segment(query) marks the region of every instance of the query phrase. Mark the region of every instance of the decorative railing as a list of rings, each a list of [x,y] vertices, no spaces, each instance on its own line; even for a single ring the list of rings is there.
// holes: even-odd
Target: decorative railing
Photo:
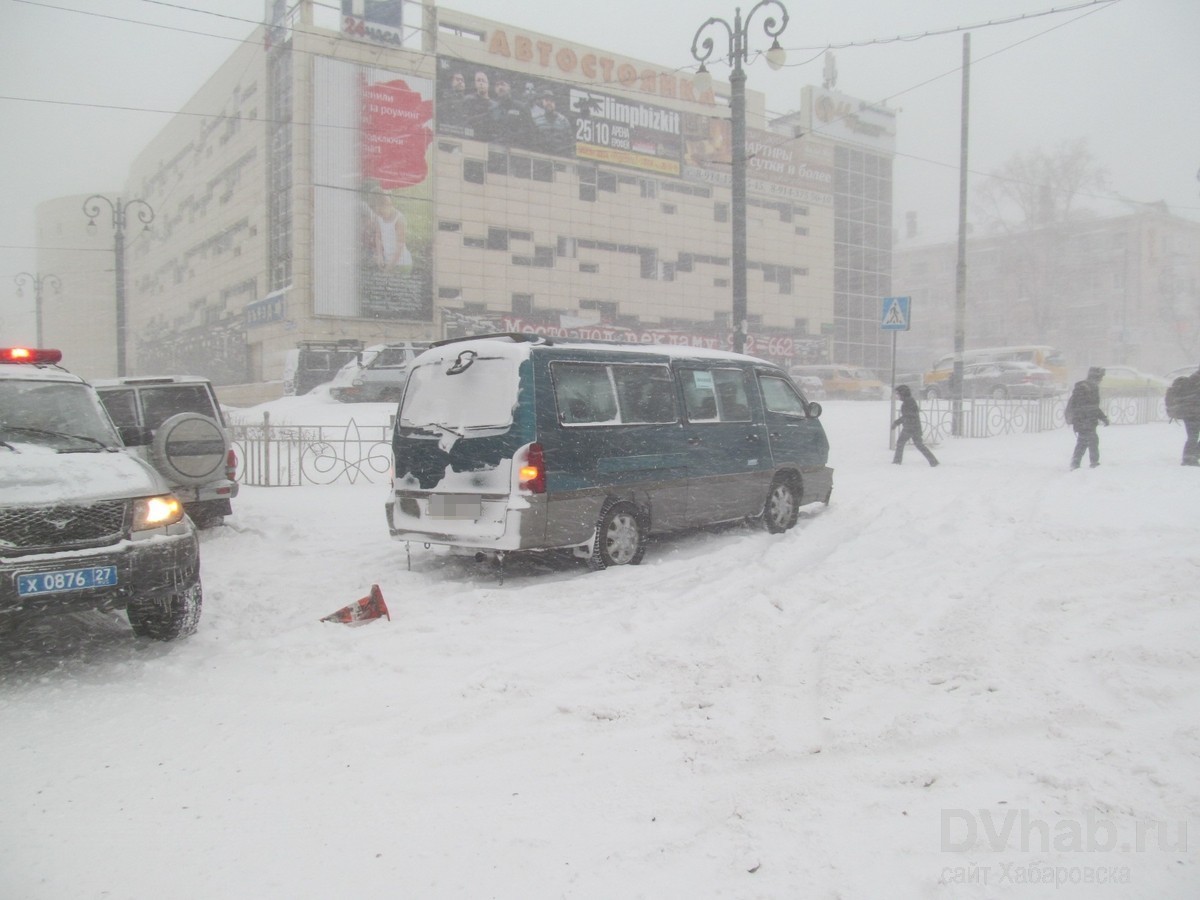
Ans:
[[[297,486],[307,484],[359,483],[386,483],[390,476],[392,461],[390,425],[358,425],[352,418],[349,423],[330,426],[302,426],[271,423],[269,414],[264,413],[261,423],[232,425],[229,429],[238,458],[238,480],[241,484],[259,486]]]
[[[319,426],[272,424],[267,413],[260,423],[231,425],[229,429],[239,460],[238,479],[241,484],[257,486],[297,486],[307,484],[359,483],[385,484],[390,477],[392,464],[391,425],[358,425],[353,419],[347,424]],[[962,436],[974,438],[1047,431],[1063,427],[1064,397],[1023,400],[978,399],[961,401]],[[1139,424],[1166,420],[1164,403],[1160,397],[1112,397],[1103,402],[1112,425]],[[921,406],[925,437],[935,443],[954,435],[955,412],[952,400],[923,400]]]
[[[961,436],[973,438],[1048,431],[1064,427],[1064,413],[1066,397],[1035,399],[963,399],[961,407]],[[1102,399],[1102,406],[1112,425],[1141,424],[1166,420],[1165,407],[1161,396],[1123,396]],[[945,399],[929,399],[921,402],[923,426],[927,439],[938,441],[956,434],[954,401]]]

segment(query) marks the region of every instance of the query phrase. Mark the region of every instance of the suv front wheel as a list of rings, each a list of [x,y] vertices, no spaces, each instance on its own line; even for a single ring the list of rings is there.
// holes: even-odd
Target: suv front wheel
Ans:
[[[202,589],[200,580],[197,576],[189,585],[160,596],[140,597],[130,601],[125,612],[134,633],[139,637],[168,641],[189,635],[196,630],[201,613],[202,601]]]

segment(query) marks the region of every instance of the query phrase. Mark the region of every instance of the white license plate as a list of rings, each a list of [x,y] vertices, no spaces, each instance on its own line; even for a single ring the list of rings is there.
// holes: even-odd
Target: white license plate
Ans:
[[[18,596],[31,596],[113,586],[118,583],[117,567],[113,566],[100,566],[80,569],[17,574]]]
[[[446,494],[436,494],[429,497],[428,514],[429,518],[458,519],[479,519],[482,513],[482,498],[478,495]]]

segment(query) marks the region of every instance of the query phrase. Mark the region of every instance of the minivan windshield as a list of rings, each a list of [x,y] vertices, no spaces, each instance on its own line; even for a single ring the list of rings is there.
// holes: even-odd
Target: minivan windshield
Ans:
[[[520,359],[514,356],[474,357],[463,367],[460,356],[450,354],[445,357],[424,358],[412,366],[398,422],[400,427],[415,428],[434,426],[460,434],[466,429],[507,428],[512,424],[513,414],[518,398]]]

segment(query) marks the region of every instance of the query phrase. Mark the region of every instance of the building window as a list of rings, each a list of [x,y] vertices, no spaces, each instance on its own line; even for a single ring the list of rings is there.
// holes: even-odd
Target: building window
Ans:
[[[477,159],[465,158],[463,162],[463,178],[466,182],[478,184],[485,184],[485,165],[483,161]]]
[[[439,287],[438,292],[438,297],[441,299],[458,299],[461,295],[461,289],[457,288],[451,288]]]
[[[719,222],[729,222],[729,204],[721,202],[714,203],[714,221]]]
[[[483,249],[487,247],[487,243],[485,239],[481,237],[473,237],[464,235],[463,240],[464,247]]]
[[[595,274],[599,273],[599,265],[595,263],[579,263],[579,271],[582,273]]]
[[[453,153],[461,151],[461,146],[456,143],[448,141],[438,141],[438,150],[445,153]]]
[[[615,173],[606,171],[601,171],[597,173],[597,184],[598,190],[613,193],[617,192],[617,178]]]
[[[677,213],[677,208],[675,204],[661,203],[661,209],[662,213],[669,215],[673,215]]]
[[[532,158],[518,155],[512,155],[509,159],[509,174],[514,177],[530,180],[532,173]]]
[[[674,281],[675,279],[676,266],[674,263],[664,262],[662,266],[662,271],[661,276],[663,281]]]
[[[577,255],[577,241],[573,238],[560,236],[557,240],[557,253],[558,257],[575,258]]]
[[[639,248],[639,254],[641,261],[641,277],[644,279],[658,279],[658,257],[657,250],[650,248]]]
[[[649,199],[656,199],[658,194],[657,187],[657,182],[649,179],[640,179],[640,190],[642,198]]]
[[[543,159],[532,159],[532,180],[543,182],[552,183],[555,166],[552,161]]]
[[[533,311],[533,295],[524,293],[514,293],[512,296],[512,310],[514,314],[523,315],[530,315]]]
[[[487,249],[504,251],[509,249],[509,234],[507,229],[497,228],[492,227],[488,229],[487,242]]]
[[[508,175],[508,156],[506,150],[489,149],[487,164],[487,171],[492,174],[503,175]]]
[[[778,276],[779,294],[788,295],[792,294],[793,284],[793,273],[790,267],[780,267],[778,270]]]
[[[438,227],[439,231],[452,232],[458,232],[461,228],[461,223],[446,221],[439,221]]]
[[[535,246],[534,250],[533,265],[537,267],[553,268],[555,259],[554,252],[554,248],[547,246]]]
[[[729,287],[729,279],[723,278],[714,278],[714,286],[720,288]]]

